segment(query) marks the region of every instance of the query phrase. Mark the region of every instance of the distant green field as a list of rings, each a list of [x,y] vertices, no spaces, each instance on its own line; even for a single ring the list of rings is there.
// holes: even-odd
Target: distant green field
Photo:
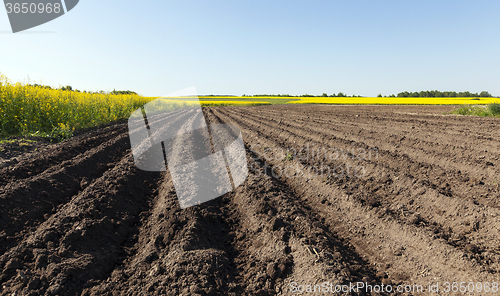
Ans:
[[[251,97],[231,96],[199,96],[199,98],[200,102],[213,101],[243,101],[241,102],[247,101],[256,102],[269,103],[273,105],[282,104],[286,104],[289,102],[298,101],[299,99],[300,98],[284,97]]]

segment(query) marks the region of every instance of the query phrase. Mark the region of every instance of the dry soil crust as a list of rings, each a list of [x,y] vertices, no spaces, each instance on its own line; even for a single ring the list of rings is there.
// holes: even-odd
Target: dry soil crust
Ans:
[[[245,107],[204,108],[208,123],[233,123],[242,129],[250,172],[248,179],[234,191],[202,205],[180,210],[169,173],[140,172],[133,164],[126,124],[120,124],[84,134],[62,143],[48,146],[0,165],[0,295],[119,295],[290,295],[290,283],[310,285],[328,282],[338,285],[361,281],[376,285],[421,284],[425,288],[434,282],[498,282],[500,247],[499,155],[500,120],[491,118],[442,116],[451,107],[390,106],[262,106]],[[302,153],[280,154],[282,148]],[[330,173],[317,171],[321,167],[334,169]]]

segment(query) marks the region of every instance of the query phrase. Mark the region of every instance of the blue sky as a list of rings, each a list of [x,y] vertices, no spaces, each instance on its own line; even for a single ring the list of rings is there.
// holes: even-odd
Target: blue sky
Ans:
[[[194,85],[200,94],[259,94],[263,93],[316,94],[341,92],[366,96],[387,95],[407,90],[416,91],[433,89],[478,92],[485,90],[500,97],[500,1],[425,1],[380,0],[358,1],[279,1],[217,1],[113,1],[82,0],[73,10],[55,20],[22,33],[12,34],[5,9],[0,11],[0,71],[14,81],[31,81],[56,86],[69,84],[81,90],[133,90],[148,96],[159,96]]]

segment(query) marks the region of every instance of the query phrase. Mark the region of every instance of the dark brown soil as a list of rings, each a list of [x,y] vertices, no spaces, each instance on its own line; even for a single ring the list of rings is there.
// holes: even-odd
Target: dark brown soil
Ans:
[[[63,143],[43,145],[15,156],[0,155],[4,159],[0,164],[0,295],[290,295],[292,287],[328,283],[339,285],[360,282],[376,285],[423,285],[424,293],[379,293],[349,292],[345,295],[445,295],[444,282],[499,282],[500,261],[500,119],[443,115],[453,107],[395,106],[262,106],[246,107],[203,108],[208,123],[231,123],[240,127],[245,144],[250,174],[247,180],[234,191],[201,205],[180,210],[170,173],[145,172],[135,168],[125,123],[83,133]],[[428,284],[440,282],[440,293],[428,293]],[[320,157],[324,150],[338,152],[337,157]],[[332,168],[333,172],[321,174],[321,166]]]
[[[6,138],[5,138],[0,141],[0,165],[16,157],[23,155],[27,153],[36,151],[52,143],[58,142],[55,139],[39,137],[12,136],[11,136]]]

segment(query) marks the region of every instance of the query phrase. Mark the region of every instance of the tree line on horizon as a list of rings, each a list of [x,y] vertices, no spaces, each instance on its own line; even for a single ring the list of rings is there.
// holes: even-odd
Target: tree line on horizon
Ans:
[[[337,94],[333,93],[332,95],[328,95],[327,93],[323,93],[322,95],[315,95],[307,94],[299,95],[279,94],[264,94],[248,95],[244,94],[241,96],[246,97],[363,97],[359,95],[354,95],[350,96],[340,92]]]
[[[415,92],[411,92],[405,91],[401,92],[396,95],[392,94],[388,96],[384,96],[380,94],[376,97],[494,97],[487,91],[483,91],[479,93],[472,93],[468,91],[461,92],[451,91],[426,90],[426,91]],[[331,96],[326,93],[321,94],[323,95],[314,95],[306,94],[300,95],[278,94],[263,94],[249,95],[243,94],[242,97],[363,97],[359,95],[354,95],[350,96],[340,92],[337,94],[333,93]]]
[[[81,91],[77,89],[73,89],[73,87],[69,85],[65,86],[62,86],[58,88],[64,91],[71,91],[84,93],[97,94],[105,94],[120,95],[124,94],[125,95],[137,95],[137,93],[133,91],[127,90],[114,90],[110,92],[107,92],[102,90],[93,92],[94,91]],[[47,89],[57,89],[50,86],[37,84],[33,84],[28,84],[28,86],[37,87]]]
[[[494,97],[487,91],[483,91],[479,93],[472,93],[468,91],[461,92],[451,91],[425,90],[427,91],[413,92],[403,91],[396,95],[392,94],[387,96],[380,94],[376,97],[427,97],[425,98],[434,97]],[[249,95],[243,94],[242,97],[364,97],[360,95],[347,95],[341,92],[328,95],[326,92],[319,95],[304,94],[300,95],[280,94],[261,94]],[[77,89],[73,89],[71,85],[61,86],[59,89],[67,91],[83,92],[84,93],[108,94],[118,95],[122,94],[129,95],[137,95],[136,91],[124,90],[114,90],[110,92],[103,91],[103,90],[94,92],[90,91],[81,91]],[[50,86],[42,85],[34,83],[36,84],[27,84],[30,86],[39,87],[47,89],[57,89]],[[213,95],[206,95],[216,97],[221,95]],[[233,95],[224,95],[228,97]]]
[[[410,92],[406,91],[398,93],[396,97],[492,97],[492,96],[489,92],[485,91],[483,91],[478,94],[479,93],[472,93],[468,91],[462,92],[448,91],[444,91],[432,90],[430,91]]]

